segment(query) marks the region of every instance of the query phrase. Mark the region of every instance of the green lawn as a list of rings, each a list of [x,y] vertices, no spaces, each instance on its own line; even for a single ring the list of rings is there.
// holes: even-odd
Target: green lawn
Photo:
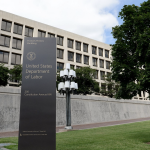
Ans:
[[[141,122],[128,124],[114,126],[97,128],[91,129],[82,130],[78,131],[74,131],[59,133],[56,134],[56,144],[57,150],[150,150],[150,144],[147,144],[147,142],[150,142],[150,121],[143,121],[145,122]],[[18,140],[18,138],[6,138],[0,139],[0,143],[13,143],[17,144]],[[17,146],[7,146],[6,148],[13,150],[17,150]]]

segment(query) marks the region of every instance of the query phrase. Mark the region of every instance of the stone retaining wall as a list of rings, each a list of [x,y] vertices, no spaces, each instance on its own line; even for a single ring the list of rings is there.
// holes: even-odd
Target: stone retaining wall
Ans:
[[[108,98],[96,96],[87,96],[75,95],[71,95],[72,118],[72,123],[73,125],[82,124],[86,124],[104,122],[123,120],[127,120],[131,119],[142,118],[150,117],[150,101],[128,100],[117,100],[112,98]],[[5,131],[14,131],[18,130],[19,126],[19,122],[20,102],[20,88],[4,88],[0,87],[0,132]],[[59,126],[64,126],[66,121],[66,105],[65,96],[57,94],[56,103],[56,125]]]

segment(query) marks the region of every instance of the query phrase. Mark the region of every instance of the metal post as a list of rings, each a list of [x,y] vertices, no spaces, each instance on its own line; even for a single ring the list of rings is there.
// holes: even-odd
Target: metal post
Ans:
[[[71,122],[71,105],[70,96],[70,92],[67,88],[66,93],[66,125],[65,129],[72,129]]]

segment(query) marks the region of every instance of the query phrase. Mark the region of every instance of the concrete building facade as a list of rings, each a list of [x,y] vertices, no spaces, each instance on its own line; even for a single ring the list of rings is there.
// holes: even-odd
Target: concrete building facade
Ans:
[[[18,64],[22,64],[23,60],[24,42],[24,37],[36,37],[57,38],[57,69],[61,69],[65,68],[65,63],[70,63],[72,67],[76,68],[80,67],[89,66],[96,70],[95,80],[98,82],[101,87],[104,83],[103,75],[111,72],[110,68],[111,56],[111,46],[107,44],[91,39],[57,28],[35,21],[22,17],[6,12],[0,10],[0,63],[3,63],[10,68]],[[146,94],[142,92],[142,93],[134,98],[138,99],[145,99],[147,92]],[[15,86],[15,82],[10,81],[8,86]]]
[[[28,19],[9,13],[2,11],[0,11],[0,63],[3,63],[10,68],[17,64],[22,64],[23,58],[24,37],[49,37],[54,38],[54,36],[57,40],[57,69],[61,69],[65,68],[65,63],[70,63],[72,67],[76,68],[85,66],[89,66],[97,71],[95,78],[100,84],[104,82],[103,79],[103,75],[111,72],[110,68],[111,56],[111,47],[107,44],[94,40],[60,29],[41,23]],[[9,84],[13,86],[14,83]]]

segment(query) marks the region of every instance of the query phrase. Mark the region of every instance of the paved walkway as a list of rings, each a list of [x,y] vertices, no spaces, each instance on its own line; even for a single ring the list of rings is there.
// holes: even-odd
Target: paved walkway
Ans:
[[[111,126],[125,124],[137,122],[147,121],[150,120],[150,117],[146,118],[142,118],[127,120],[116,121],[108,122],[97,123],[91,124],[75,125],[73,125],[73,129],[76,130],[80,130],[94,128],[100,127]],[[0,132],[0,138],[7,137],[17,137],[18,135],[18,131],[14,131],[16,132]],[[60,132],[60,130],[64,129],[65,126],[61,126],[63,127],[56,127],[56,132]]]
[[[3,147],[5,146],[14,145],[16,144],[6,143],[0,143],[0,150],[9,150],[5,148]]]

